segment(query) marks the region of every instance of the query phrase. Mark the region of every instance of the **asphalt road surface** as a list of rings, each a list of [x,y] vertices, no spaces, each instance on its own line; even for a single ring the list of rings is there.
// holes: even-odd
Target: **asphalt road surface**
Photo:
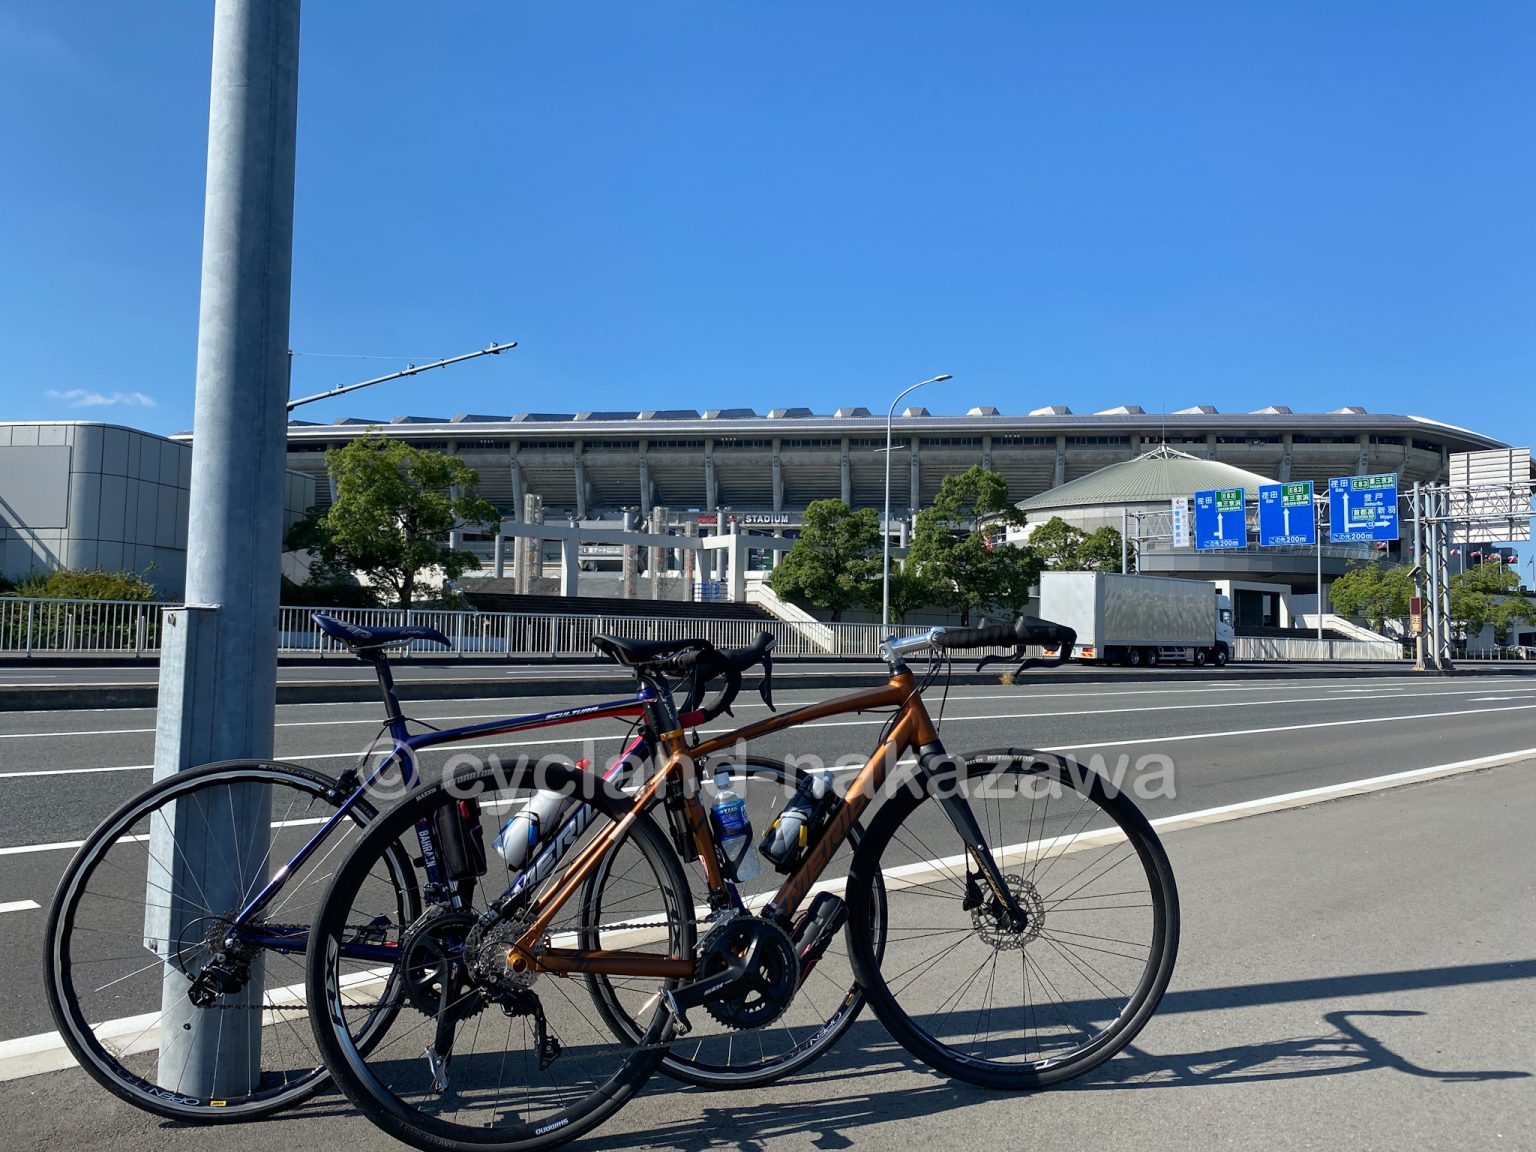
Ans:
[[[1470,1139],[1475,1146],[1532,1147],[1530,991],[1536,966],[1531,767],[1521,765],[1281,814],[1167,833],[1185,902],[1185,941],[1173,994],[1138,1046],[1076,1089],[1012,1101],[956,1087],[911,1067],[874,1021],[863,1020],[821,1071],[763,1094],[652,1093],[581,1147],[853,1147],[900,1138],[947,1147],[1010,1147],[1026,1128],[1031,1146],[1165,1145],[1398,1147]],[[1152,818],[1168,818],[1407,770],[1536,750],[1536,676],[1517,674],[1441,679],[1245,678],[1237,668],[1227,679],[1196,684],[1151,678],[1130,684],[955,687],[943,707],[943,735],[951,750],[1017,745],[1064,750],[1118,774]],[[154,717],[151,710],[15,713],[0,717],[0,1046],[53,1029],[36,989],[45,907],[75,842],[150,779]],[[67,1072],[0,1083],[0,1114],[31,1116],[20,1147],[95,1142],[93,1124],[170,1147],[192,1134],[163,1131]],[[277,756],[333,772],[350,763],[375,735],[377,706],[340,704],[280,708]],[[869,751],[881,718],[848,716],[812,725],[752,748],[767,755],[818,755],[829,763]],[[303,1119],[243,1130],[234,1147],[341,1138],[384,1146],[361,1121],[340,1119],[335,1100],[308,1108]],[[488,740],[464,749],[504,758],[542,747],[597,758],[616,748],[619,727],[610,720],[589,753],[583,730]],[[432,701],[412,711],[440,728],[561,704],[547,697],[529,701]],[[780,708],[823,696],[785,687]],[[763,707],[744,692],[739,718],[757,719]],[[1206,1087],[1204,1094],[1141,1090]],[[426,757],[429,775],[446,754]]]

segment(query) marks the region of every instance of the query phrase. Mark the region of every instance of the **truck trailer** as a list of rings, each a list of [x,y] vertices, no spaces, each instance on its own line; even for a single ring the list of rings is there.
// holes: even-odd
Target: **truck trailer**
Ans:
[[[1046,572],[1040,580],[1040,616],[1075,630],[1077,639],[1072,658],[1085,662],[1120,663],[1132,666],[1150,666],[1173,661],[1224,666],[1231,655],[1234,633],[1231,601],[1207,581],[1101,572]],[[1047,648],[1044,654],[1055,657],[1058,651]]]

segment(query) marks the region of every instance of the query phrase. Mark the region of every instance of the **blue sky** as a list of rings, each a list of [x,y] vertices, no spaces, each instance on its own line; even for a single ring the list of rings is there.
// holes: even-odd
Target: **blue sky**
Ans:
[[[1440,418],[1527,444],[1536,438],[1536,150],[1531,147],[1536,9],[1526,3],[790,3],[306,3],[304,14],[292,345],[300,351],[387,359],[298,358],[293,389],[307,393],[391,370],[394,356],[431,359],[514,338],[518,351],[309,408],[306,418],[653,407],[884,405],[904,385],[942,371],[956,378],[920,396],[937,413],[988,403],[1010,412],[1061,402],[1083,412],[1112,405],[1327,408],[1349,403]],[[166,432],[191,426],[212,5],[164,0],[0,0],[0,335],[0,419],[103,418]]]

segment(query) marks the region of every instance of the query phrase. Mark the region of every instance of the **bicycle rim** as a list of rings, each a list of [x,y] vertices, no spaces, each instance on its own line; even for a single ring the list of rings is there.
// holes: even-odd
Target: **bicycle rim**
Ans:
[[[72,861],[60,882],[47,925],[46,993],[62,1038],[87,1072],[121,1099],[157,1114],[197,1123],[251,1119],[293,1104],[320,1088],[327,1077],[305,1019],[301,936],[288,953],[258,949],[247,960],[245,986],[220,992],[206,1008],[193,1007],[186,991],[211,960],[213,938],[221,936],[232,913],[263,887],[337,808],[333,779],[301,767],[263,762],[231,762],[179,774],[148,789],[102,823]],[[303,931],[342,851],[376,813],[360,802],[304,866],[291,875],[253,926],[284,925]],[[394,856],[392,878],[409,897],[409,863]],[[192,832],[203,845],[195,861],[188,856]],[[251,820],[235,821],[236,812],[258,814]]]
[[[1125,794],[1073,760],[1018,749],[956,757],[962,768],[938,774],[925,789],[905,788],[889,799],[869,828],[850,882],[850,919],[868,901],[873,877],[883,875],[887,892],[887,937],[883,957],[864,933],[853,939],[853,960],[872,1006],[889,1031],[915,1056],[955,1078],[994,1088],[1044,1087],[1082,1074],[1123,1049],[1153,1014],[1171,975],[1178,942],[1178,899],[1171,868],[1151,827]],[[936,797],[946,789],[959,789],[966,798],[1026,921],[1012,921],[977,873]]]

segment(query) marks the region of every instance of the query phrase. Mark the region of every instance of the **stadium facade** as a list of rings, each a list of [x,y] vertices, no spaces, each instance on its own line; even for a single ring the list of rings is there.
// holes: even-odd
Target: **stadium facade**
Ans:
[[[288,434],[288,468],[316,478],[316,500],[324,507],[332,498],[324,452],[372,431],[461,457],[480,474],[480,492],[512,520],[519,519],[525,494],[542,496],[546,521],[621,521],[625,511],[667,507],[672,523],[712,523],[723,513],[739,527],[777,532],[793,529],[807,505],[818,498],[841,498],[855,508],[883,506],[885,419],[862,408],[842,408],[823,416],[804,408],[781,408],[762,414],[749,410],[547,413],[339,420],[329,425],[292,421]],[[978,464],[1007,478],[1012,499],[1022,501],[1163,444],[1198,457],[1221,461],[1281,481],[1394,471],[1402,485],[1445,478],[1451,453],[1506,446],[1493,438],[1430,418],[1369,412],[1356,406],[1309,414],[1280,406],[1233,414],[1204,405],[1162,415],[1131,405],[1080,415],[1063,406],[1004,416],[992,407],[974,407],[962,416],[935,416],[924,408],[908,408],[895,418],[892,494],[893,519],[903,520],[932,502],[943,478]]]

